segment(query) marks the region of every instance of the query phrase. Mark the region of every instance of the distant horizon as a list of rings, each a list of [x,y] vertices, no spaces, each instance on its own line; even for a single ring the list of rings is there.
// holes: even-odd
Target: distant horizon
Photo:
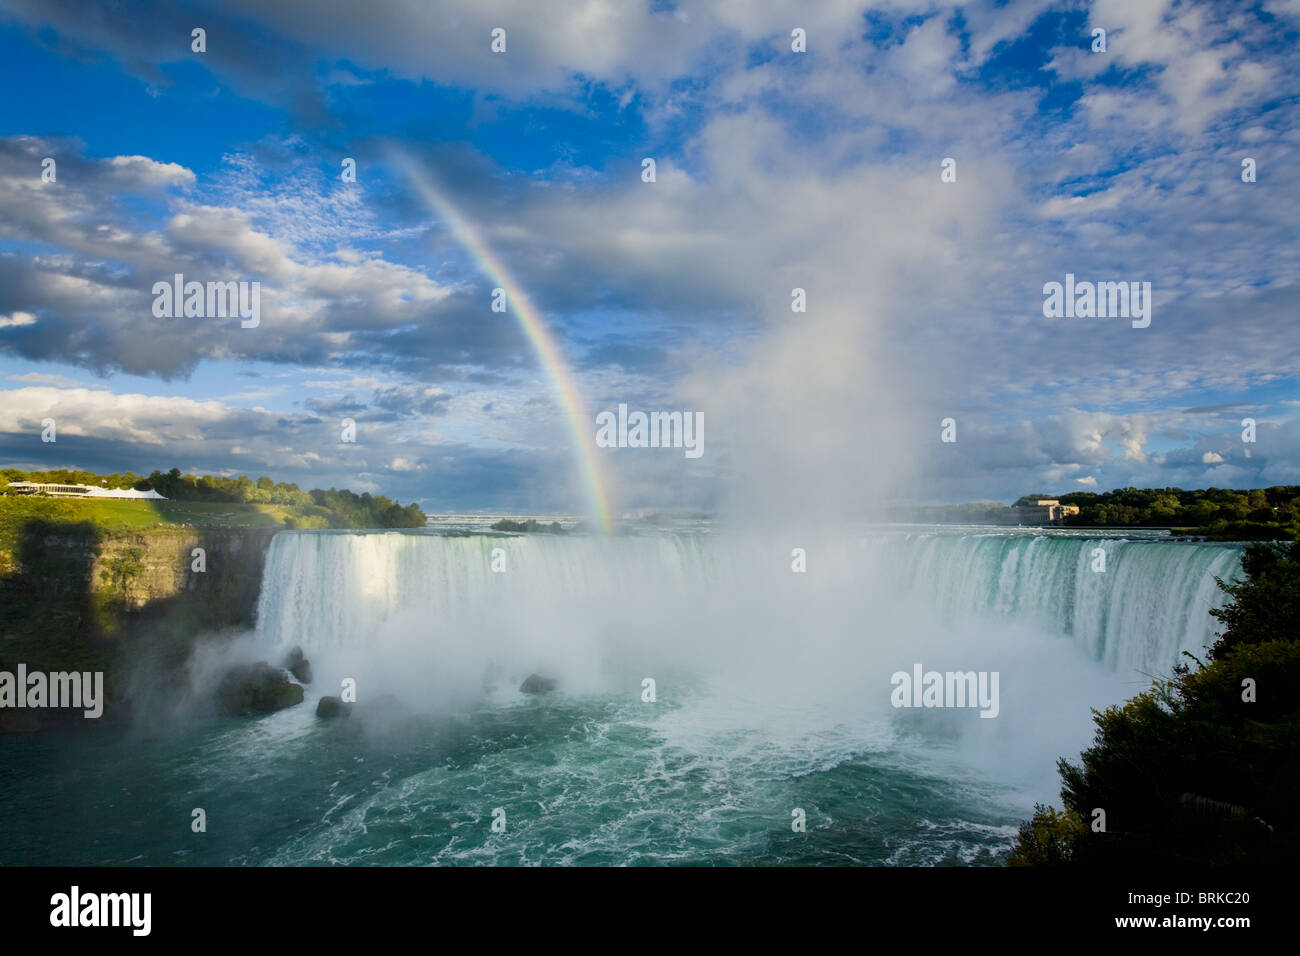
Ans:
[[[958,501],[925,499],[890,499],[874,504],[876,509],[919,508],[954,508],[976,506],[995,506],[1010,509],[1022,498],[1041,497],[1059,500],[1069,496],[1082,494],[1103,495],[1133,490],[1138,492],[1179,491],[1185,493],[1203,493],[1213,491],[1244,493],[1272,488],[1300,486],[1272,485],[1270,486],[1237,488],[1214,486],[1199,488],[1184,488],[1176,486],[1148,487],[1125,486],[1102,490],[1073,490],[1065,492],[1026,492],[1007,502],[990,499]],[[504,510],[490,507],[453,509],[449,508],[433,509],[426,507],[424,498],[411,500],[429,517],[522,518],[542,518],[581,521],[590,517],[579,511],[532,509]],[[658,514],[670,515],[699,514],[716,517],[717,509],[680,506],[658,506],[622,510],[616,517],[621,519],[649,517]],[[10,464],[0,464],[0,471],[17,470],[26,473],[38,472],[81,471],[107,478],[108,474],[133,474],[143,480],[148,480],[148,474],[118,471],[105,474],[74,467],[29,469]],[[272,475],[241,474],[235,470],[227,474],[205,473],[212,476],[227,479],[246,477],[255,482],[264,477],[277,482],[282,481]],[[199,478],[205,474],[181,470],[182,476]],[[372,493],[398,500],[381,489]],[[354,490],[346,487],[338,490]]]

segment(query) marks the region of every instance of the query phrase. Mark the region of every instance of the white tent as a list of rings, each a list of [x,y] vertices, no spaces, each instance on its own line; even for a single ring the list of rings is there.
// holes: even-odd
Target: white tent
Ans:
[[[133,499],[168,500],[154,490],[142,491],[131,489],[110,489],[78,484],[43,483],[23,481],[10,482],[9,488],[20,494],[44,494],[61,497]]]

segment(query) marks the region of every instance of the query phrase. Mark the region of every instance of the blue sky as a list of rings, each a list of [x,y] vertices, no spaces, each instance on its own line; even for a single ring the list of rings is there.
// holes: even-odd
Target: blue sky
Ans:
[[[615,508],[865,509],[883,500],[956,501],[1129,486],[1238,487],[1300,483],[1297,131],[1300,2],[850,2],[802,3],[466,2],[144,4],[111,15],[79,3],[0,0],[0,79],[10,91],[0,118],[0,452],[10,466],[241,473],[384,493],[435,510],[575,511],[586,501],[555,386],[514,317],[489,310],[493,281],[389,159],[395,146],[425,169],[521,283],[571,366],[592,436],[596,412],[617,407],[704,412],[707,453],[693,460],[672,449],[599,449]],[[262,324],[153,317],[151,285],[172,275],[262,282]],[[1153,322],[1043,317],[1043,285],[1066,275],[1152,283]],[[359,423],[355,446],[337,442],[342,417]],[[39,441],[44,418],[60,422],[58,443]],[[938,441],[944,417],[958,421],[957,443]],[[807,290],[808,312],[790,312],[792,288]],[[489,50],[492,28],[506,29],[506,53]],[[339,179],[343,158],[357,160],[357,183]],[[1255,444],[1241,442],[1242,418],[1258,421]],[[957,182],[941,182],[942,158],[956,159]],[[57,160],[57,182],[41,182],[43,158]],[[1241,182],[1242,158],[1256,160],[1257,182]],[[807,53],[791,51],[792,29],[806,30]],[[206,29],[206,52],[191,51],[192,28]],[[641,181],[642,158],[656,159],[656,182]],[[1095,27],[1108,31],[1105,53],[1090,49]]]

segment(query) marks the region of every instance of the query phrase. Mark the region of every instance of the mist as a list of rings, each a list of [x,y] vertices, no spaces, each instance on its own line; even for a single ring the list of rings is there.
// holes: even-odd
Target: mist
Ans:
[[[899,586],[906,541],[840,532],[831,536],[804,534],[793,540],[804,552],[807,570],[798,572],[790,543],[766,533],[574,538],[406,535],[283,534],[268,559],[257,639],[264,658],[273,659],[301,643],[316,671],[308,703],[324,694],[337,695],[345,677],[356,681],[358,708],[391,694],[414,713],[444,716],[484,707],[523,706],[530,700],[518,687],[532,672],[556,679],[561,697],[607,698],[635,708],[657,729],[680,735],[697,714],[695,733],[744,736],[746,743],[798,751],[826,746],[846,755],[876,748],[903,748],[917,767],[957,765],[1042,800],[1051,796],[1055,759],[1076,754],[1089,738],[1089,708],[1117,702],[1132,692],[1131,675],[1110,672],[1081,645],[1030,621],[983,616],[944,621],[936,591]],[[981,719],[976,709],[904,711],[890,705],[891,675],[920,663],[926,670],[1000,673],[1000,698],[997,719]],[[492,572],[493,548],[504,558],[503,571]],[[654,681],[655,702],[643,699],[647,679]]]

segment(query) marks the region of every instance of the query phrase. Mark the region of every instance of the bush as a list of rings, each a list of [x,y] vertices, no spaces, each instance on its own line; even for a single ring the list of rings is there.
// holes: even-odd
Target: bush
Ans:
[[[1210,662],[1193,670],[1185,665],[1122,705],[1093,712],[1097,730],[1093,745],[1082,753],[1078,763],[1058,760],[1065,811],[1036,806],[1034,817],[1023,826],[1008,865],[1086,865],[1131,866],[1155,863],[1190,865],[1290,864],[1300,847],[1293,803],[1300,781],[1300,601],[1300,544],[1250,546],[1243,559],[1244,581],[1218,584],[1233,600],[1212,614],[1227,626],[1209,652]],[[1096,833],[1087,824],[1096,809],[1105,810],[1106,830]]]
[[[1084,822],[1073,810],[1059,811],[1036,803],[1034,816],[1020,827],[1018,844],[1006,861],[1008,866],[1058,866],[1071,862],[1074,842],[1086,827]]]

